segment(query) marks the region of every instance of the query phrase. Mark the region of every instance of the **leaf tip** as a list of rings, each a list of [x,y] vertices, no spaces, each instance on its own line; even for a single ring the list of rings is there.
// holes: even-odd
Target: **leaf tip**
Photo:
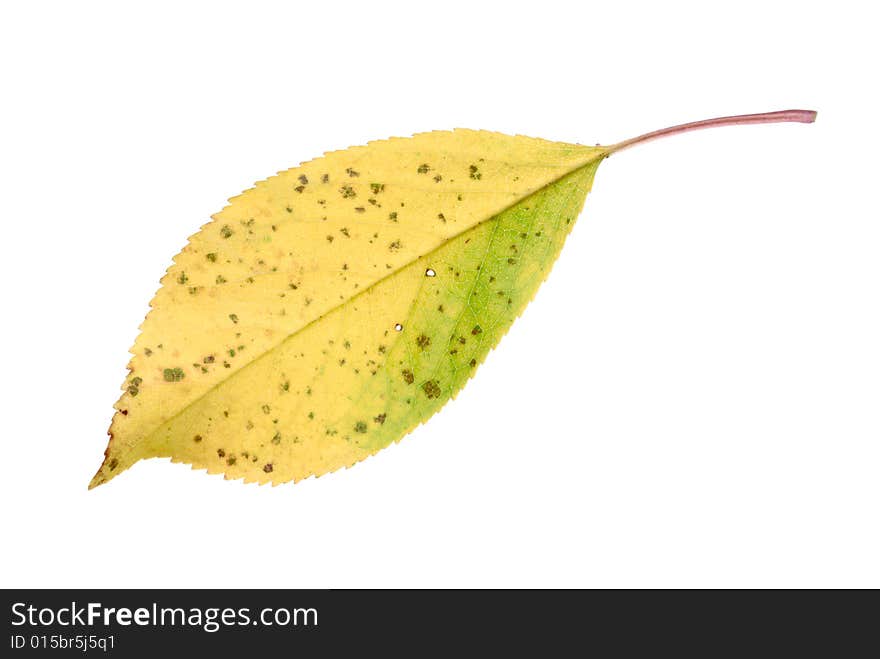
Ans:
[[[108,458],[106,454],[101,465],[90,481],[88,486],[88,490],[94,489],[112,479],[113,475],[108,472]]]
[[[110,442],[105,450],[103,460],[99,468],[89,483],[88,489],[91,490],[108,482],[140,460],[145,455],[141,452],[136,452],[129,449],[120,451],[118,445],[111,453],[111,447],[114,447],[114,438],[112,433],[110,433]]]

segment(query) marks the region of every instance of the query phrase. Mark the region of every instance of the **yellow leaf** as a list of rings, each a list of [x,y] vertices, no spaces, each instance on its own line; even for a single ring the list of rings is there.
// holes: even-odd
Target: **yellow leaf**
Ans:
[[[143,458],[163,457],[250,482],[287,482],[350,466],[404,436],[456,394],[526,306],[546,276],[582,206],[601,159],[633,142],[607,147],[590,147],[482,131],[458,130],[391,139],[328,154],[267,179],[237,197],[194,235],[164,276],[137,339],[110,430],[111,440],[91,488],[107,481]]]

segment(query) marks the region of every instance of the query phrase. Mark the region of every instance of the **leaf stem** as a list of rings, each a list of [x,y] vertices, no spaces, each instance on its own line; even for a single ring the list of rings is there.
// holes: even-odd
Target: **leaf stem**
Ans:
[[[735,125],[760,124],[782,122],[790,122],[811,123],[815,121],[817,112],[809,110],[786,110],[781,111],[753,114],[729,116],[710,119],[682,124],[644,134],[612,145],[607,148],[608,155],[641,143],[668,136],[675,135],[695,130]]]

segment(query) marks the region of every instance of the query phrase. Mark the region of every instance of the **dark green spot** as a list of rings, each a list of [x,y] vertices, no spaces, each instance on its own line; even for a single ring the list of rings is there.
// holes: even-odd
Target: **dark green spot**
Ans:
[[[138,377],[135,377],[130,380],[129,385],[127,389],[128,393],[132,396],[136,396],[139,392],[139,386],[142,382],[142,378]]]
[[[184,379],[185,375],[181,368],[166,368],[163,372],[163,376],[165,381],[170,382],[176,382],[180,381]]]

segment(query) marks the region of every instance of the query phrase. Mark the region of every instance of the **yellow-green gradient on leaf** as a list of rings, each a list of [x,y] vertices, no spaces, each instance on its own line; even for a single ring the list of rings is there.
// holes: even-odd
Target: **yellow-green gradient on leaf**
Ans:
[[[358,462],[403,437],[455,396],[532,298],[547,275],[583,205],[600,161],[636,141],[592,147],[482,131],[454,130],[392,139],[331,153],[263,181],[237,197],[194,235],[165,274],[135,344],[110,431],[111,440],[91,488],[106,482],[143,458],[164,457],[244,481],[281,483],[327,473]],[[812,113],[791,111],[693,123],[644,136],[641,140],[716,124],[812,120]]]

